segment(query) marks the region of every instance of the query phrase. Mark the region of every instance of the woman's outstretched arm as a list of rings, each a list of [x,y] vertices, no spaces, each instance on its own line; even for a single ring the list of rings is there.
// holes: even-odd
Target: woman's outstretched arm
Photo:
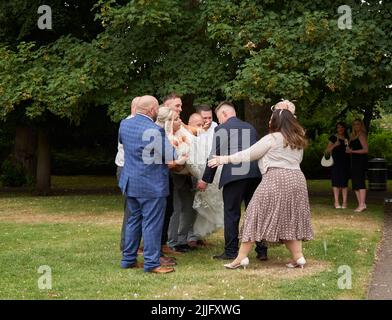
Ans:
[[[208,167],[216,167],[224,164],[231,163],[236,164],[244,162],[250,162],[262,158],[268,151],[272,147],[273,139],[272,135],[267,135],[261,139],[256,143],[250,147],[242,151],[236,153],[232,155],[222,156],[213,156],[213,159],[208,161]]]

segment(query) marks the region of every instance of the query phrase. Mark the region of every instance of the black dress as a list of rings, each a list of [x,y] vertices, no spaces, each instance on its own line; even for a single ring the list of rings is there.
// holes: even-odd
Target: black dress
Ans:
[[[339,139],[340,145],[336,147],[332,150],[332,155],[334,162],[331,168],[331,173],[332,187],[344,188],[348,187],[348,182],[350,174],[350,156],[346,152],[346,147],[344,139]],[[334,135],[329,138],[329,142],[335,143],[338,138]]]
[[[351,154],[351,171],[352,189],[355,190],[366,189],[366,185],[365,180],[366,180],[367,160],[367,154]],[[349,145],[352,150],[359,150],[363,149],[363,148],[358,137],[357,139],[352,140]]]

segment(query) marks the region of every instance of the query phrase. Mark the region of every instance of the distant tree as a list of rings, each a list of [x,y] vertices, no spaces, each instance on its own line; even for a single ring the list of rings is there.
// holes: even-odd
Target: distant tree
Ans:
[[[99,80],[91,78],[96,75],[91,70],[100,72],[100,67],[97,62],[96,50],[91,49],[95,46],[91,42],[102,29],[101,25],[94,20],[94,13],[90,10],[96,1],[66,1],[53,0],[44,2],[52,7],[53,19],[53,30],[39,30],[37,24],[39,16],[37,10],[43,1],[33,1],[0,2],[0,25],[4,26],[0,31],[0,118],[9,121],[14,121],[16,125],[15,154],[17,160],[25,166],[29,173],[37,177],[37,190],[42,194],[47,194],[50,188],[50,139],[49,135],[51,128],[50,115],[66,117],[75,122],[79,122],[83,115],[88,101],[88,94]]]

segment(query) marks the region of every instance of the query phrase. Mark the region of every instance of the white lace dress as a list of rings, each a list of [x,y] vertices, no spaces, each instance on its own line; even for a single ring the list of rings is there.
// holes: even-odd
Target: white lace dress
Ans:
[[[203,192],[196,191],[193,207],[198,213],[193,229],[194,234],[200,237],[203,237],[223,227],[224,219],[223,202],[222,193],[218,187],[221,171],[221,167],[219,167],[215,176],[213,183],[209,184],[207,190]],[[178,155],[189,154],[189,159],[186,164],[186,168],[180,174],[187,174],[189,173],[199,181],[202,177],[210,151],[211,141],[211,136],[206,135],[194,136],[184,128],[181,128],[175,135],[175,139],[179,142],[176,150]]]

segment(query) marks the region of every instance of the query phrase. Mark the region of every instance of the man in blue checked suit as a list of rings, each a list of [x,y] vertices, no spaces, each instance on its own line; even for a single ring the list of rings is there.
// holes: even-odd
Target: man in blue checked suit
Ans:
[[[161,238],[167,197],[169,193],[169,172],[167,164],[175,159],[175,151],[166,137],[164,130],[155,123],[159,105],[157,99],[151,96],[142,96],[138,103],[136,116],[130,119],[123,120],[120,125],[119,134],[119,142],[123,144],[125,164],[119,182],[119,186],[126,197],[131,214],[128,219],[125,231],[125,238],[121,268],[134,268],[140,266],[137,262],[137,252],[143,235],[144,245],[144,271],[156,273],[166,273],[174,271],[174,268],[160,267],[161,243]]]

